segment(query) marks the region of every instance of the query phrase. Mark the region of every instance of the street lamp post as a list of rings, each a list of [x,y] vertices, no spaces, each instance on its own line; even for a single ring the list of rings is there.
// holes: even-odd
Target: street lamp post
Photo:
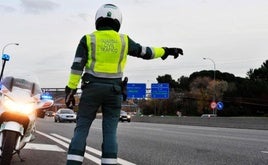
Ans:
[[[213,98],[213,102],[215,102],[216,98],[216,83],[215,79],[216,75],[216,65],[214,60],[210,58],[202,58],[205,60],[209,60],[213,63],[214,69],[214,79],[213,77],[214,81],[214,91]],[[213,108],[213,114],[215,114],[215,108]]]
[[[2,79],[2,78],[5,66],[6,61],[8,61],[8,60],[7,56],[9,55],[5,55],[4,52],[7,46],[12,45],[16,45],[17,46],[20,44],[18,43],[9,43],[5,45],[2,50],[2,62],[3,60],[2,66],[0,78],[1,81]]]

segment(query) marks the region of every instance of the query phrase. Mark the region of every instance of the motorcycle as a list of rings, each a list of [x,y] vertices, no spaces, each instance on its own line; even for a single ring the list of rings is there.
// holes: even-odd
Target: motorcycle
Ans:
[[[52,106],[54,102],[51,97],[47,97],[47,94],[43,95],[43,93],[41,89],[37,83],[31,80],[26,79],[25,76],[19,77],[10,76],[6,76],[1,82],[0,99],[0,158],[0,165],[11,165],[12,156],[17,153],[21,161],[23,161],[20,155],[20,152],[27,143],[33,141],[35,138],[34,133],[36,128],[35,124],[37,117],[44,118],[43,111]]]

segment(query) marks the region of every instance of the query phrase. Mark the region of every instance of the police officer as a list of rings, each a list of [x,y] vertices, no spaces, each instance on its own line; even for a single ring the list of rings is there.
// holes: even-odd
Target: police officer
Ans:
[[[183,55],[183,50],[179,48],[157,47],[145,47],[135,42],[127,35],[118,33],[122,22],[122,16],[118,7],[112,4],[104,4],[96,11],[95,20],[96,31],[90,34],[84,35],[81,39],[76,51],[75,57],[72,65],[68,83],[65,89],[66,94],[66,98],[65,102],[67,107],[68,107],[76,92],[77,86],[82,78],[81,86],[82,92],[78,107],[77,120],[76,126],[74,130],[74,134],[69,147],[67,157],[67,165],[78,165],[82,164],[84,156],[86,144],[86,140],[88,135],[90,126],[95,118],[97,111],[101,106],[103,116],[102,123],[103,135],[101,164],[117,164],[117,155],[118,151],[117,144],[117,127],[120,114],[122,97],[122,91],[121,84],[123,73],[127,59],[127,55],[133,56],[147,60],[152,59],[161,58],[164,60],[170,55],[174,56],[174,58],[178,58],[179,54]]]

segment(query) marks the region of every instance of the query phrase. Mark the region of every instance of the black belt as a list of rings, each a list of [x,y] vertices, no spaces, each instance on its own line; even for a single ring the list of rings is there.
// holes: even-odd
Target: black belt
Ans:
[[[112,84],[117,85],[121,85],[122,81],[121,78],[104,78],[96,77],[90,74],[86,73],[82,76],[82,82],[83,84],[96,83]]]

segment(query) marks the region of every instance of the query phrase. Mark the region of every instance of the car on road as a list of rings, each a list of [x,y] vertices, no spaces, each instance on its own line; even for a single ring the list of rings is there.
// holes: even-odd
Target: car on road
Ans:
[[[56,122],[76,122],[76,116],[75,112],[71,109],[65,108],[61,108],[55,113],[54,120]]]
[[[46,113],[46,116],[51,117],[55,116],[55,112],[53,111],[46,111],[45,115]]]
[[[119,121],[123,122],[126,121],[130,122],[131,120],[131,116],[126,113],[128,112],[126,112],[122,110],[121,109]]]

